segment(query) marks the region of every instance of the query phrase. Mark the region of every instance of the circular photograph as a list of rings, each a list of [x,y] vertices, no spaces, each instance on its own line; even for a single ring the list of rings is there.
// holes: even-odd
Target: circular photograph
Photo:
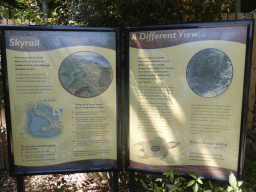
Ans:
[[[215,97],[223,93],[230,85],[232,80],[233,74],[233,67],[230,59],[223,51],[216,49],[212,48],[208,48],[200,51],[195,54],[191,59],[187,67],[186,74],[187,81],[189,86],[194,93],[202,97]]]
[[[82,51],[83,52],[78,52],[71,55],[66,58],[62,63],[59,69],[59,79],[62,85],[66,91],[75,96],[85,98],[93,97],[99,95],[108,89],[112,81],[113,73],[112,69],[110,65],[106,59],[102,56],[96,53],[92,52]]]

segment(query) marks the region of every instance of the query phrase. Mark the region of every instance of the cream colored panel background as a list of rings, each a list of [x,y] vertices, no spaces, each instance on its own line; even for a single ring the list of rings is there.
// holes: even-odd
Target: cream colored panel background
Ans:
[[[38,52],[23,52],[7,50],[7,61],[11,111],[12,131],[14,151],[14,157],[15,165],[26,166],[42,166],[69,162],[90,159],[116,159],[116,104],[116,69],[115,65],[116,61],[116,52],[113,50],[97,47],[82,47],[71,47],[48,51]],[[113,72],[113,79],[111,85],[105,92],[98,96],[90,98],[82,98],[76,97],[67,92],[62,86],[59,80],[58,75],[59,68],[64,59],[72,54],[81,51],[90,51],[101,55],[108,61],[112,68]],[[26,106],[39,103],[41,102],[45,102],[53,108],[56,109],[62,109],[63,113],[59,116],[61,123],[61,134],[57,137],[50,138],[46,139],[34,138],[25,132],[26,117]],[[108,140],[108,143],[100,143],[89,146],[76,146],[75,123],[75,119],[74,112],[95,112],[99,116],[108,116],[107,133],[98,140]],[[36,58],[42,57],[45,65],[48,63],[49,67],[32,67],[36,70],[23,71],[15,70],[15,60],[20,57],[32,57]],[[24,158],[24,154],[21,146],[39,146],[39,150],[44,154],[47,160],[26,162]],[[20,86],[36,85],[51,86],[51,90],[46,91],[42,94],[17,94],[17,85]],[[26,83],[16,83],[16,78],[18,74],[27,74],[44,74],[44,77],[49,78],[43,83],[28,82]],[[99,153],[95,155],[81,156],[74,156],[73,151],[87,151],[89,150],[107,150],[109,153]],[[102,104],[103,108],[87,109],[74,109],[79,105]],[[49,158],[49,154],[52,154],[50,156],[55,158]]]
[[[187,43],[171,47],[158,49],[142,49],[130,48],[130,122],[130,160],[141,163],[152,165],[198,165],[220,167],[230,169],[237,170],[239,146],[243,86],[246,45],[239,43],[227,41],[199,41],[197,42]],[[233,67],[233,78],[231,83],[227,90],[220,95],[212,98],[206,98],[198,96],[189,88],[186,78],[186,68],[191,58],[198,52],[207,48],[214,48],[223,51],[231,60]],[[219,133],[215,132],[202,132],[199,134],[191,134],[191,111],[192,107],[197,105],[202,107],[209,106],[213,107],[217,105],[222,105],[227,111],[231,118],[221,120],[217,123],[213,121],[204,124],[213,128],[215,125],[220,126],[224,126],[226,130],[221,130]],[[159,77],[152,68],[150,75],[155,73],[156,80],[151,81],[151,83],[139,83],[138,69],[139,59],[149,57],[163,57],[165,61],[165,67],[174,68],[169,70],[169,76]],[[145,96],[144,99],[139,98],[140,86],[159,87],[164,98],[163,102],[159,99],[152,99]],[[147,106],[143,109],[147,115],[147,118],[154,130],[150,130],[141,128],[142,119],[138,117],[139,111],[139,105]],[[151,147],[166,145],[167,150],[160,151],[155,157],[152,153]],[[161,111],[167,108],[171,111],[170,122],[167,117],[162,118]],[[170,148],[167,144],[171,142],[179,142],[178,147]],[[156,107],[151,104],[155,102],[163,105]]]

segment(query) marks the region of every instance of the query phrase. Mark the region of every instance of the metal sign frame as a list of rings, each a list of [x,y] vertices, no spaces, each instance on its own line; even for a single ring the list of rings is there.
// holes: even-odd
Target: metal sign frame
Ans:
[[[105,171],[117,171],[121,169],[120,122],[120,95],[119,36],[119,28],[95,27],[68,27],[46,26],[1,26],[2,40],[2,63],[4,79],[5,103],[7,126],[10,173],[14,176],[19,176],[41,174],[86,172]]]
[[[125,51],[126,55],[125,82],[125,107],[127,116],[125,121],[126,139],[126,168],[132,172],[136,171],[162,173],[170,169],[175,168],[182,174],[186,175],[191,172],[198,175],[214,179],[227,180],[230,172],[241,178],[244,161],[245,139],[248,105],[248,98],[250,83],[252,43],[253,35],[253,20],[242,20],[240,21],[205,22],[159,26],[133,27],[126,28],[126,42]],[[232,52],[235,45],[242,46],[242,52]],[[217,81],[224,83],[220,90],[220,86],[214,87]],[[220,117],[226,114],[225,119]],[[235,122],[234,118],[240,120]]]

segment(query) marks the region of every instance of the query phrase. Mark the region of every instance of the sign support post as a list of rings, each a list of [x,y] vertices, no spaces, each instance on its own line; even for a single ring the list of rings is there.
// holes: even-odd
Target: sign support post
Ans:
[[[113,177],[112,181],[113,185],[113,190],[114,192],[118,192],[118,188],[119,190],[118,185],[118,174],[119,172],[118,171],[114,171],[113,173]]]
[[[22,176],[18,176],[16,177],[17,185],[17,191],[20,192],[25,192],[25,190],[24,177]]]
[[[131,170],[130,172],[129,170],[129,178],[130,182],[129,189],[130,187],[130,192],[136,192],[136,186],[135,175],[135,171]]]

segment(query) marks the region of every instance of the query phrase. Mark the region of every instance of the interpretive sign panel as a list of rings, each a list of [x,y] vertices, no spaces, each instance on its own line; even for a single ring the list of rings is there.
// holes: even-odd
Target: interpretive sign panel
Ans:
[[[252,32],[252,21],[236,21],[234,22],[218,22],[168,26],[137,28],[127,28],[127,58],[129,67],[127,77],[129,94],[129,107],[129,118],[127,122],[128,148],[127,164],[129,169],[138,170],[162,172],[170,168],[175,168],[185,174],[192,172],[198,175],[223,179],[227,178],[231,171],[239,176],[241,171],[244,130],[247,101],[246,89],[248,89],[250,72],[250,55]]]
[[[118,45],[118,29],[114,28],[54,27],[10,27],[2,27],[4,65],[7,95],[6,96],[8,128],[11,145],[10,147],[13,164],[12,169],[13,174],[37,174],[41,173],[115,170],[119,170],[119,142],[118,97],[118,91],[117,87],[119,82],[117,49]]]

